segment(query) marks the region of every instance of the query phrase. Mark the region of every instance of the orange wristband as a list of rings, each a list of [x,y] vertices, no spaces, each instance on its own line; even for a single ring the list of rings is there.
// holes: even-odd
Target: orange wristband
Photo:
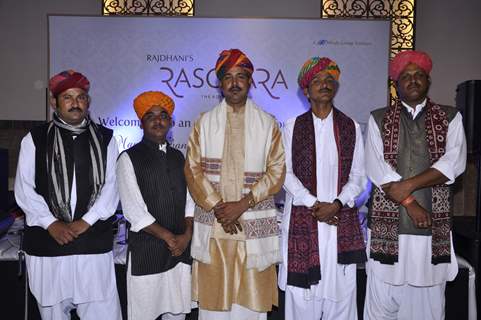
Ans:
[[[411,194],[402,201],[401,204],[402,205],[405,207],[417,199]]]

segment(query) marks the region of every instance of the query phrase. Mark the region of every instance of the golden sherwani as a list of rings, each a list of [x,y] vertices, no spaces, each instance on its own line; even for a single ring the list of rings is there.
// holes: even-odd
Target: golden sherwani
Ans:
[[[185,171],[189,190],[197,205],[195,219],[205,224],[196,224],[203,228],[208,224],[208,251],[205,258],[197,258],[194,252],[193,277],[193,300],[197,300],[201,309],[216,311],[229,311],[234,303],[258,312],[269,312],[273,306],[278,304],[275,263],[279,261],[277,249],[271,247],[276,245],[278,233],[277,225],[272,214],[263,218],[263,210],[273,210],[273,195],[279,191],[282,186],[285,175],[285,160],[280,131],[274,118],[259,109],[252,101],[248,100],[247,105],[236,112],[224,101],[210,112],[202,115],[195,125],[189,140]],[[221,225],[213,218],[212,208],[220,201],[237,201],[251,191],[256,204],[252,212],[245,212],[239,220],[243,226],[243,231],[233,235],[225,233]],[[256,149],[253,144],[259,145],[258,151],[266,150],[264,155],[257,155],[263,167],[253,170],[250,162],[255,163],[251,156]],[[264,241],[268,236],[272,239],[270,243],[258,245],[258,241]],[[211,122],[215,126],[220,123],[220,129],[209,130]],[[261,261],[263,256],[270,257],[268,261]],[[252,218],[253,213],[257,214],[261,219]],[[212,136],[203,131],[214,132]],[[212,148],[220,149],[211,153]],[[204,117],[214,119],[209,122]],[[207,144],[219,144],[212,146],[204,146]],[[196,241],[194,236],[193,249]]]

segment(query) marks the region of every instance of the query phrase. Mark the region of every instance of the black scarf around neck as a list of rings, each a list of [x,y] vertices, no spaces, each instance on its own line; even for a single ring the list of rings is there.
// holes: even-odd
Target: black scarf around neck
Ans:
[[[70,201],[72,181],[69,181],[69,176],[67,170],[67,162],[66,151],[61,133],[61,129],[69,131],[72,135],[74,140],[76,136],[86,132],[88,133],[90,166],[89,173],[92,177],[84,177],[92,180],[92,189],[87,209],[90,209],[93,204],[98,197],[105,182],[106,158],[106,148],[102,148],[104,140],[96,124],[87,117],[85,121],[79,126],[72,126],[62,121],[55,112],[52,123],[51,121],[47,130],[47,151],[46,156],[48,180],[49,197],[52,210],[55,217],[64,222],[71,222],[73,218]]]

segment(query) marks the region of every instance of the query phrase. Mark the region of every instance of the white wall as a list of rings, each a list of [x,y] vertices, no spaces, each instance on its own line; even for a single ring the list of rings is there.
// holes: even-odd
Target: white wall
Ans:
[[[455,91],[458,84],[466,80],[481,79],[481,0],[464,0],[460,1],[444,0],[417,0],[416,17],[416,49],[426,51],[431,55],[433,62],[433,70],[431,74],[432,84],[430,91],[431,98],[436,102],[455,106]]]
[[[46,93],[48,64],[47,21],[47,14],[56,14],[97,15],[101,13],[102,4],[101,0],[0,0],[0,37],[1,41],[0,60],[0,120],[45,120],[46,114]]]

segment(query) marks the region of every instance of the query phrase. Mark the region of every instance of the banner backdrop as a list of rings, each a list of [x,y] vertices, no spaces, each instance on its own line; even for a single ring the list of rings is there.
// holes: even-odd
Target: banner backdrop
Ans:
[[[159,90],[171,96],[176,104],[174,115],[175,124],[170,134],[173,146],[185,152],[187,140],[194,122],[201,112],[209,110],[222,99],[214,69],[219,54],[223,49],[239,48],[250,58],[254,66],[253,81],[249,96],[266,111],[274,115],[282,126],[283,122],[306,111],[308,107],[307,101],[297,84],[297,75],[302,64],[311,56],[327,56],[335,60],[341,68],[340,87],[334,103],[338,108],[358,121],[364,129],[371,111],[388,103],[387,74],[390,38],[390,21],[356,20],[268,19],[169,17],[119,17],[49,16],[49,74],[53,75],[67,69],[75,69],[87,76],[91,83],[91,116],[95,121],[113,129],[121,151],[140,141],[142,133],[131,102],[139,93],[149,90]]]

